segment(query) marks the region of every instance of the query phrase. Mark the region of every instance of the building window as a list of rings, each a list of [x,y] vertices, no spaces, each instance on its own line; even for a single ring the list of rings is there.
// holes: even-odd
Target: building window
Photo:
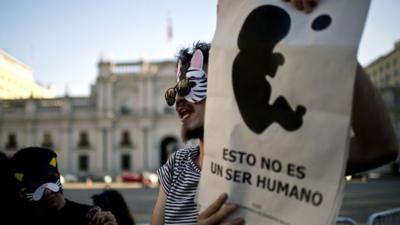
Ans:
[[[120,112],[122,115],[126,115],[130,114],[132,110],[128,103],[130,98],[127,96],[123,96],[125,97],[121,97],[120,102]]]
[[[89,164],[89,160],[87,155],[81,155],[80,157],[79,155],[78,165],[79,171],[88,171]]]
[[[7,142],[5,148],[9,150],[16,149],[18,148],[17,138],[15,133],[9,133],[8,136]]]
[[[120,145],[122,147],[132,147],[132,144],[130,136],[130,132],[128,131],[123,131],[122,133]]]
[[[42,147],[48,148],[52,149],[53,147],[53,145],[51,133],[47,132],[45,133],[44,133],[42,142],[41,146],[42,144]]]
[[[120,113],[123,115],[129,115],[131,113],[131,109],[129,107],[125,106],[121,106],[120,109]]]
[[[87,132],[81,132],[79,136],[78,147],[81,148],[89,148],[90,146],[89,140]]]
[[[385,85],[388,85],[391,79],[390,80],[391,76],[390,74],[386,74],[385,81]]]
[[[122,161],[121,166],[122,170],[130,170],[131,168],[131,156],[128,154],[123,154],[121,157],[121,163]]]
[[[393,65],[397,65],[397,58],[393,58]]]

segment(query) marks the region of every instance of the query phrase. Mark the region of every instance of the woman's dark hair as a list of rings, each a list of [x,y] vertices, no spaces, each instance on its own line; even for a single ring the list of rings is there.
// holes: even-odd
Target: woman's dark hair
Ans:
[[[198,49],[202,51],[204,59],[203,57],[203,60],[204,64],[208,64],[209,52],[211,45],[212,44],[208,43],[199,41],[192,44],[194,45],[190,48],[183,48],[179,50],[177,57],[177,64],[180,59],[181,62],[183,67],[188,66],[189,63],[192,57],[194,52]]]

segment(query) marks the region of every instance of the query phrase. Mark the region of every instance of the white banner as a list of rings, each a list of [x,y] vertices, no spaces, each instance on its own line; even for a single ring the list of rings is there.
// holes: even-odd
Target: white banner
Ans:
[[[369,5],[369,0],[322,0],[312,13],[307,14],[280,0],[259,0],[245,1],[220,0],[218,4],[217,28],[212,44],[208,69],[208,88],[205,119],[205,154],[198,194],[198,202],[202,209],[210,204],[223,192],[228,192],[231,201],[240,205],[234,216],[244,216],[246,224],[297,225],[317,225],[333,223],[341,203],[345,168],[349,145],[351,107],[355,77],[357,52]]]

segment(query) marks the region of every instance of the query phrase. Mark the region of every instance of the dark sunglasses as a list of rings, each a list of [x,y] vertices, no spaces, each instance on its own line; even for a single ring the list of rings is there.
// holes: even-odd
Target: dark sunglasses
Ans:
[[[167,89],[165,93],[165,98],[168,105],[170,106],[174,105],[175,101],[176,94],[177,94],[181,96],[185,96],[190,93],[191,87],[191,85],[188,79],[184,78],[186,79],[179,80],[175,86]]]

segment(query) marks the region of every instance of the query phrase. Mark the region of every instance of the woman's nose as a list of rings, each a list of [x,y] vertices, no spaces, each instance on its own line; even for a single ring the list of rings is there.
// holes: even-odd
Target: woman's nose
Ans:
[[[48,195],[53,193],[50,189],[46,188],[44,188],[44,192],[43,195]]]

